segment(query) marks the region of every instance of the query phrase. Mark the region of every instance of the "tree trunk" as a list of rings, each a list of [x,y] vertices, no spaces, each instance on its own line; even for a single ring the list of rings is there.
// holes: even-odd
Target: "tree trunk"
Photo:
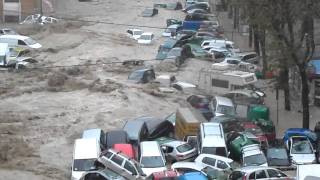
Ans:
[[[268,63],[267,65],[266,48],[266,37],[265,37],[266,35],[265,30],[260,29],[259,37],[258,39],[260,42],[261,53],[262,59],[262,63],[263,67],[262,71],[263,75],[264,75],[267,69]]]
[[[253,30],[252,25],[249,24],[249,44],[248,44],[250,48],[252,48],[252,44],[254,43],[252,43],[253,39]]]
[[[301,99],[303,111],[303,120],[302,127],[304,128],[308,128],[309,130],[309,93],[308,80],[306,70],[306,65],[303,63],[298,66],[299,68],[300,78],[301,76],[302,94]]]
[[[239,16],[238,18],[239,12],[238,14],[239,8],[236,6],[234,6],[234,10],[233,17],[234,17],[233,24],[234,25],[233,28],[236,29],[238,28],[238,20]]]
[[[289,111],[291,110],[290,97],[289,80],[289,72],[288,67],[284,67],[282,72],[281,74],[282,78],[280,79],[283,79],[282,83],[284,92],[285,102],[284,100],[285,110]]]
[[[259,56],[260,54],[260,49],[259,40],[259,36],[257,27],[254,26],[253,29],[254,43],[254,50]]]

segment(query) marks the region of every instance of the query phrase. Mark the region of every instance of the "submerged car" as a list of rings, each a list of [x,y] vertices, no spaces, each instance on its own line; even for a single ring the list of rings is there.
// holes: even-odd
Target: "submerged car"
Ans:
[[[143,34],[143,31],[139,29],[128,29],[127,31],[127,35],[131,38],[137,40],[140,38],[141,34]]]
[[[146,69],[141,69],[133,71],[128,77],[129,80],[132,81],[133,81],[137,83],[147,83],[155,79],[155,73],[153,69],[145,68]]]
[[[166,137],[162,137],[156,139],[165,155],[171,162],[188,160],[194,157],[197,153],[196,148],[193,147],[186,142],[177,140],[170,138]]]
[[[151,32],[145,32],[143,33],[142,33],[140,37],[137,39],[139,44],[152,44],[154,39],[154,34]]]
[[[0,35],[18,35],[18,33],[12,29],[10,28],[2,28],[4,29],[0,29]]]
[[[157,14],[158,14],[158,9],[154,8],[149,8],[151,7],[147,8],[142,12],[142,16],[145,17],[151,17]]]
[[[253,104],[263,104],[264,102],[264,101],[263,97],[259,95],[259,94],[252,90],[247,90],[243,89],[245,90],[237,90],[228,92],[223,95],[224,96],[229,98],[236,104],[246,105]]]

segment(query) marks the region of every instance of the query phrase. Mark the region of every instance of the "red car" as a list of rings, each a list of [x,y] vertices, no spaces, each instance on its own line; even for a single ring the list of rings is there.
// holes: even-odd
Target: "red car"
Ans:
[[[170,180],[168,179],[176,180],[174,179],[178,180],[179,174],[177,171],[173,170],[169,170],[165,171],[155,172],[150,175],[148,179],[155,180]]]
[[[135,151],[133,147],[133,145],[129,144],[114,144],[113,147],[114,150],[119,151],[128,156],[129,158],[136,159],[135,156]]]
[[[268,139],[266,135],[259,126],[258,126],[252,122],[243,122],[242,124],[242,128],[243,127],[245,132],[248,132],[252,134],[257,137],[260,143],[265,146],[268,147]],[[250,138],[249,136],[248,138]]]

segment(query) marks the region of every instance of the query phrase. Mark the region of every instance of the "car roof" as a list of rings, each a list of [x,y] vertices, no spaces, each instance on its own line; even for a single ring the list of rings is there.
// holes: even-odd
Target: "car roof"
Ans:
[[[212,136],[205,136],[204,140],[203,138],[202,146],[205,147],[226,147],[225,139],[223,137],[215,135],[214,136],[210,135]]]
[[[199,154],[197,158],[195,159],[199,158],[208,157],[213,158],[219,160],[225,161],[225,162],[229,163],[233,162],[233,160],[229,158],[221,156],[210,154]]]
[[[225,97],[219,96],[215,96],[215,100],[216,99],[218,104],[221,105],[230,106],[234,106],[231,100],[231,99]]]
[[[247,167],[243,167],[235,170],[235,171],[239,171],[249,173],[259,170],[272,169],[276,170],[278,169],[268,167],[258,166],[245,166]]]
[[[145,124],[146,123],[142,121],[138,121],[128,120],[124,126],[123,128],[127,133],[130,139],[136,139],[140,138],[137,136],[139,136],[137,132],[139,132],[141,129]]]
[[[239,90],[236,90],[225,93],[225,94],[229,94],[234,93],[244,94],[248,96],[251,96],[252,93],[255,93],[253,90],[243,89]]]
[[[1,35],[0,38],[8,38],[13,39],[24,40],[30,38],[28,36],[16,35]]]
[[[140,143],[141,152],[141,156],[162,156],[160,149],[159,148],[158,149],[159,145],[157,141],[144,141]],[[154,150],[159,150],[157,151]]]
[[[168,142],[162,144],[164,145],[168,145],[173,147],[177,147],[181,145],[187,144],[189,144],[183,141],[174,140],[176,141],[172,141]]]
[[[98,129],[90,129],[83,131],[82,138],[93,138],[100,139],[100,138],[102,131],[103,130],[96,128]]]
[[[177,24],[173,24],[167,27],[168,28],[177,28],[181,26],[182,25]]]
[[[146,32],[142,33],[142,35],[153,35],[153,33],[151,32]]]
[[[100,154],[100,147],[98,142],[97,139],[93,139],[94,138],[90,139],[77,139],[75,140],[74,151],[74,159],[88,159],[97,158]]]
[[[187,168],[194,169],[199,171],[203,169],[204,167],[205,169],[205,166],[201,164],[193,162],[175,162],[177,163],[173,163],[171,166],[172,169],[181,168]]]

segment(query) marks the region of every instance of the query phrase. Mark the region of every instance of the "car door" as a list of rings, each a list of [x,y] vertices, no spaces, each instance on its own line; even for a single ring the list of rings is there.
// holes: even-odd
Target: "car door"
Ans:
[[[268,176],[270,180],[273,180],[286,179],[287,177],[288,176],[280,171],[272,169],[267,169]]]
[[[127,160],[126,160],[124,164],[124,166],[123,173],[121,175],[129,179],[135,179],[138,174],[138,173],[134,166]]]
[[[110,159],[112,163],[111,167],[112,169],[113,170],[119,174],[121,174],[122,176],[123,172],[123,167],[124,159],[120,156],[118,154],[114,154],[111,158],[112,159]]]
[[[268,178],[265,170],[259,170],[255,172],[255,180],[267,180]]]

